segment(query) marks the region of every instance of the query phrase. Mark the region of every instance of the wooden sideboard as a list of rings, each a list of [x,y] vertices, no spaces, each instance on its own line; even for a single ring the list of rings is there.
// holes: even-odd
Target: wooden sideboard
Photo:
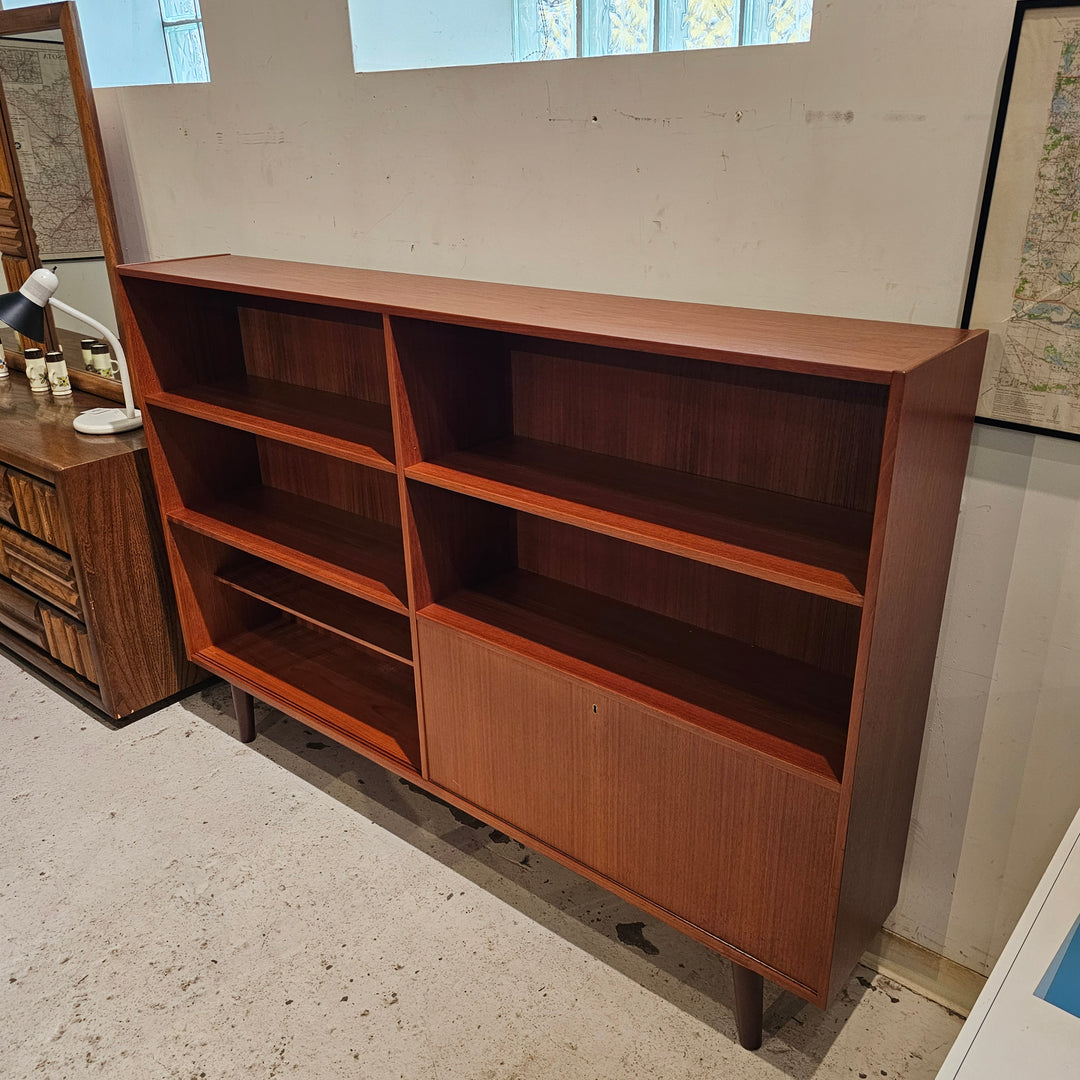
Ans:
[[[128,717],[206,678],[185,656],[142,431],[105,437],[81,435],[70,426],[78,412],[103,405],[102,399],[77,391],[65,400],[32,393],[23,374],[16,372],[0,382],[0,644],[114,719]]]
[[[741,1041],[760,1042],[762,976],[823,1006],[841,986],[896,901],[985,333],[741,310],[219,256],[121,268],[127,331],[148,417],[147,432],[190,657],[235,685],[243,737],[253,737],[251,693],[592,878],[732,959]]]

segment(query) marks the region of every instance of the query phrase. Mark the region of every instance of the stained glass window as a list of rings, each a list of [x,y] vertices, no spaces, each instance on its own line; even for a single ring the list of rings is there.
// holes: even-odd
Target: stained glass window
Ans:
[[[809,40],[812,11],[812,0],[773,0],[773,2],[760,4],[765,10],[765,28],[757,43],[767,43],[774,44]]]
[[[528,4],[518,1],[515,11],[514,34],[514,58],[520,60],[538,60],[561,59],[578,56],[576,0],[532,0]]]
[[[733,46],[739,44],[740,5],[738,0],[673,0],[669,5],[672,11],[668,19],[668,27],[663,46],[666,50],[701,49]]]
[[[654,0],[595,0],[586,6],[588,13],[586,19],[589,31],[585,43],[585,55],[597,56],[649,52],[655,51],[654,33],[656,10]]]
[[[200,0],[159,0],[162,24],[169,64],[173,82],[210,82],[209,68],[202,23]]]
[[[812,0],[515,0],[514,60],[530,60],[728,47],[738,45],[791,43],[809,40],[812,16]]]

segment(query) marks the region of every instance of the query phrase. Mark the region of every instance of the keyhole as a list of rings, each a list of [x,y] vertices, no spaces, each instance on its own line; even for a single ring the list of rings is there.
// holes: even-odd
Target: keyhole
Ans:
[[[593,713],[596,715],[598,711],[596,703],[593,706]]]

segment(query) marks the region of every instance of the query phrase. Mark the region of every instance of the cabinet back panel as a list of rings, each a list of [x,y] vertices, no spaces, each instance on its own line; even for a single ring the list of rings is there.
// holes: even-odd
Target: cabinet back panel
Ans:
[[[227,495],[233,491],[259,482],[260,468],[255,437],[241,431],[150,405],[146,411],[164,453],[165,469],[158,472],[157,480],[163,502],[169,510],[178,502],[190,506]]]
[[[520,568],[796,659],[821,669],[850,677],[855,666],[861,610],[841,603],[534,516],[517,513],[517,564]]]
[[[510,372],[502,334],[392,317],[388,322],[398,360],[401,382],[400,407],[404,464],[434,458],[444,453],[511,434]]]
[[[396,476],[275,440],[256,437],[262,482],[266,485],[400,528],[400,506]]]
[[[245,306],[238,309],[243,345],[244,366],[248,374],[387,405],[389,400],[384,338],[381,318],[359,312],[280,303],[272,306]]]
[[[212,382],[221,380],[223,371],[241,374],[243,349],[234,295],[209,289],[168,285],[163,283],[133,279],[124,287],[136,320],[127,328],[132,338],[129,349],[147,352],[151,360],[133,356],[133,366],[138,372],[139,389],[145,394],[176,389],[193,382]]]
[[[413,539],[409,546],[416,609],[435,602],[460,589],[471,587],[514,568],[517,562],[515,515],[513,510],[408,480],[406,487],[406,510],[411,519],[409,532]]]
[[[734,367],[726,364],[611,352],[608,363],[594,360],[603,351],[589,350],[590,360],[521,351],[511,353],[514,434],[864,511],[873,509],[884,427],[887,388],[876,385]],[[784,432],[784,439],[763,437],[778,430]]]

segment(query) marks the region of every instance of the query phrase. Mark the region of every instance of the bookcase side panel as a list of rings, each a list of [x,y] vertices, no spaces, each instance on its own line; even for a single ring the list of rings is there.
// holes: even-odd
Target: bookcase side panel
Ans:
[[[839,835],[845,838],[834,946],[830,997],[837,992],[896,902],[903,865],[925,720],[986,339],[984,333],[904,376],[894,391],[902,393],[885,519],[879,568],[868,589],[872,626],[856,670],[856,698],[850,738],[855,740],[855,756],[846,808],[842,806]]]

